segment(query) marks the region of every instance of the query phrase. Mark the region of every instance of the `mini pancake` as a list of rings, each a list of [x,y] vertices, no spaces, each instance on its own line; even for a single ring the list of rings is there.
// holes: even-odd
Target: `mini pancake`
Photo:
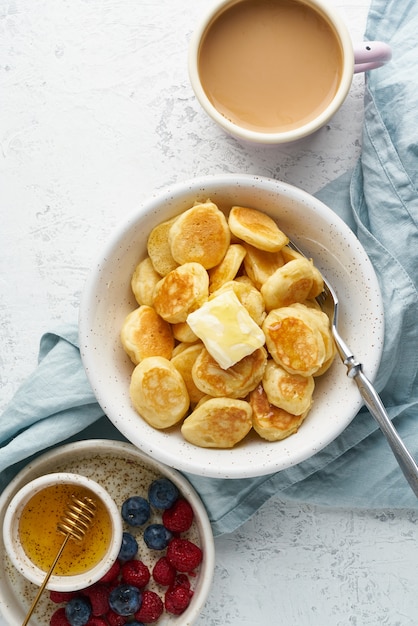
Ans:
[[[201,306],[208,298],[208,293],[209,279],[206,271],[201,264],[192,262],[183,264],[168,274],[158,282],[154,290],[153,306],[157,312],[162,318],[171,323],[185,322],[189,314]]]
[[[312,262],[313,284],[311,290],[308,295],[306,299],[313,299],[317,297],[322,292],[324,288],[323,279],[322,275],[318,269],[313,263],[312,259],[308,259]],[[289,246],[285,246],[281,251],[281,253],[285,263],[287,263],[292,260],[306,258],[300,253]]]
[[[174,340],[170,324],[161,318],[152,307],[146,305],[142,305],[130,313],[129,313],[125,320],[121,330],[121,341],[124,349],[131,359],[134,364],[137,364],[145,358],[152,356],[162,356],[168,359],[171,358],[174,345]]]
[[[148,254],[156,271],[160,276],[164,276],[177,267],[178,263],[173,259],[169,243],[168,237],[171,227],[178,217],[173,218],[163,222],[154,227],[148,238],[147,245]]]
[[[307,298],[313,286],[313,276],[312,263],[307,259],[301,258],[290,261],[275,271],[262,286],[260,290],[265,302],[266,310],[270,311],[277,308],[287,306],[296,302],[304,302]]]
[[[150,258],[147,257],[137,265],[133,273],[131,280],[131,287],[137,302],[141,305],[143,304],[151,306],[153,302],[153,293],[156,285],[161,278],[157,271],[155,270]]]
[[[249,280],[248,282],[237,279],[235,280],[226,282],[215,292],[211,295],[209,299],[231,288],[240,302],[246,309],[253,320],[260,326],[261,326],[266,316],[264,301],[260,293]]]
[[[233,244],[228,247],[228,249],[220,264],[209,270],[209,291],[213,292],[220,288],[225,283],[234,279],[239,270],[246,253],[245,248],[239,244]]]
[[[263,212],[250,208],[238,206],[231,207],[228,221],[231,232],[237,237],[241,239],[245,242],[257,248],[271,252],[276,252],[289,242],[288,238],[278,227],[275,221]]]
[[[335,343],[333,340],[333,353],[331,357],[324,361],[323,365],[315,372],[313,373],[313,377],[316,378],[321,376],[327,372],[327,371],[331,366],[334,361],[335,356],[337,352],[336,345],[335,347]]]
[[[203,392],[213,397],[243,398],[261,381],[267,362],[267,355],[266,350],[262,347],[242,359],[228,369],[223,369],[205,348],[198,356],[192,368],[192,375],[196,386]]]
[[[173,335],[176,340],[180,342],[188,343],[190,344],[198,341],[198,337],[195,334],[190,327],[187,322],[180,322],[176,324],[172,324],[172,329]]]
[[[192,368],[197,358],[204,346],[201,342],[189,346],[171,358],[171,362],[181,374],[186,386],[189,396],[191,404],[194,405],[198,403],[205,394],[199,389],[195,385],[192,375]]]
[[[188,411],[190,401],[185,383],[180,373],[170,361],[162,357],[157,356],[144,359],[136,366],[132,374],[130,386],[130,396],[135,409],[151,426],[157,429],[164,429],[172,426],[181,420]]]
[[[288,263],[289,261],[297,259],[304,258],[304,256],[299,252],[289,245],[285,245],[281,250],[281,253],[285,263]]]
[[[294,415],[299,415],[309,410],[312,404],[312,397],[315,386],[314,380],[312,376],[302,376],[295,374],[291,374],[285,370],[273,360],[269,360],[264,373],[262,381],[263,387],[268,399],[269,403]]]
[[[323,338],[326,352],[324,363],[322,365],[319,369],[315,371],[313,375],[315,378],[323,375],[331,366],[337,353],[337,349],[332,334],[328,317],[320,308],[316,301],[307,301],[303,304],[295,304],[291,307],[301,308],[305,305],[313,315],[313,320],[315,320]]]
[[[312,287],[307,297],[309,299],[314,299],[322,293],[324,289],[324,281],[321,273],[316,266],[315,266],[312,261],[313,281]]]
[[[307,315],[310,315],[313,322],[318,328],[321,333],[324,342],[325,350],[325,357],[324,361],[327,362],[335,356],[336,350],[335,344],[332,335],[329,318],[321,309],[306,303],[294,303],[292,307],[302,311]],[[317,371],[314,375],[318,375]]]
[[[244,268],[246,273],[252,281],[255,286],[259,289],[276,270],[284,265],[284,262],[281,250],[277,252],[268,252],[264,250],[260,250],[248,244],[245,244],[246,254],[244,261]]]
[[[207,399],[185,419],[181,428],[182,435],[190,443],[203,448],[231,448],[244,438],[252,428],[252,410],[248,402],[242,400],[221,397]]]
[[[176,345],[175,346],[172,353],[172,359],[175,355],[176,356],[191,346],[190,345],[189,343],[185,343],[181,342]]]
[[[169,232],[169,243],[172,256],[178,264],[193,262],[200,263],[204,268],[209,269],[218,265],[224,257],[230,244],[230,233],[225,215],[217,207],[214,203],[209,201],[196,205],[182,213],[173,224]]]
[[[309,411],[307,411],[300,415],[294,415],[269,403],[267,396],[261,384],[249,395],[249,402],[252,409],[252,422],[254,430],[264,439],[271,441],[277,441],[282,440],[296,433],[306,417]]]
[[[303,376],[312,376],[324,363],[326,352],[324,342],[320,331],[310,316],[305,312],[291,306],[277,309],[270,312],[263,323],[262,328],[266,338],[266,344],[272,358],[288,372],[294,374],[299,374]]]

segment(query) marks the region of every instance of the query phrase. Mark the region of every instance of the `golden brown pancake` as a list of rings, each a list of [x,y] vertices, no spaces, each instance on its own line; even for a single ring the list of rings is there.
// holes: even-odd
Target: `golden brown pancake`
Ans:
[[[262,286],[260,290],[265,302],[266,310],[270,311],[277,308],[288,306],[296,302],[304,302],[307,298],[313,286],[313,274],[311,262],[304,258],[290,261],[275,271]]]
[[[145,358],[151,356],[162,356],[168,359],[171,358],[174,345],[174,340],[170,324],[161,318],[151,306],[143,305],[128,314],[121,329],[121,341],[124,349],[131,359],[134,364],[137,364]]]
[[[130,388],[130,396],[135,409],[150,425],[157,429],[163,429],[172,426],[181,420],[187,412],[190,402],[186,386],[180,373],[170,361],[162,357],[147,357],[137,365],[132,374]]]
[[[241,400],[220,397],[207,399],[185,419],[181,428],[182,434],[187,441],[200,447],[209,448],[231,448],[244,438],[252,428],[252,410],[248,402]]]
[[[225,216],[214,203],[208,201],[196,205],[182,213],[172,226],[169,232],[169,241],[172,257],[180,264],[195,262],[199,263],[207,269],[213,268],[221,262],[225,255],[230,244],[230,233]]]
[[[228,369],[223,369],[209,353],[206,349],[202,350],[195,362],[192,369],[192,373],[193,379],[197,387],[203,392],[213,397],[244,398],[259,383],[263,375],[267,361],[267,354],[265,348],[259,348]]]
[[[233,244],[228,247],[228,249],[221,263],[209,270],[209,292],[214,292],[218,289],[225,283],[232,280],[236,277],[246,253],[245,248],[239,244]]]
[[[187,322],[180,322],[176,324],[172,324],[172,329],[173,335],[176,340],[180,342],[188,343],[190,344],[198,341],[198,337],[195,334],[190,327]]]
[[[327,361],[335,356],[335,344],[333,339],[328,316],[319,308],[310,305],[308,300],[306,303],[296,303],[291,306],[303,312],[307,315],[309,315],[312,321],[317,327],[320,332],[324,342],[325,350],[325,355],[324,362]],[[315,375],[317,375],[316,371]]]
[[[282,440],[297,432],[302,423],[307,415],[308,411],[300,415],[294,415],[269,403],[267,396],[261,384],[249,395],[249,402],[252,409],[252,421],[254,430],[263,438],[269,441],[275,441]]]
[[[281,250],[274,252],[269,252],[255,248],[255,247],[245,243],[245,248],[247,253],[244,259],[244,268],[246,273],[258,290],[276,270],[284,265],[284,262]]]
[[[318,269],[313,263],[312,259],[309,259],[312,264],[313,282],[311,290],[307,296],[307,299],[313,299],[317,297],[322,292],[324,288],[322,275]],[[281,251],[281,253],[285,262],[286,263],[292,260],[306,258],[300,253],[289,246],[285,246]]]
[[[315,265],[314,266],[311,260],[312,266],[313,278],[313,282],[312,287],[307,297],[309,299],[314,299],[322,293],[324,289],[324,283],[323,278],[321,273]]]
[[[183,350],[172,357],[171,361],[180,373],[186,385],[191,404],[194,405],[198,403],[205,394],[199,389],[195,385],[192,375],[192,369],[197,357],[205,346],[200,342],[195,344],[190,345]]]
[[[289,239],[278,227],[275,221],[263,212],[247,207],[235,206],[231,208],[228,221],[231,232],[237,237],[241,239],[245,242],[257,248],[271,252],[276,252],[288,243]]]
[[[156,285],[161,278],[161,277],[155,270],[150,258],[147,257],[137,265],[133,273],[131,280],[131,287],[136,300],[140,305],[144,304],[152,307],[153,299],[153,293]]]
[[[171,227],[178,217],[174,217],[157,225],[150,233],[147,243],[148,254],[156,271],[160,276],[164,276],[177,267],[178,263],[173,259],[168,239],[169,234]]]
[[[312,396],[315,386],[313,376],[302,376],[295,374],[291,374],[285,370],[272,359],[268,361],[262,380],[263,387],[268,399],[269,403],[294,415],[299,415],[309,410],[312,404]]]
[[[182,265],[173,270],[158,282],[154,290],[154,295],[153,306],[162,318],[171,323],[185,322],[189,314],[201,306],[208,298],[208,293],[209,279],[206,271],[200,263],[190,262]]]
[[[262,326],[266,339],[266,344],[272,358],[288,372],[305,376],[311,376],[321,367],[324,362],[326,354],[323,338],[316,324],[312,323],[312,318],[305,312],[290,306],[273,310],[267,316]]]

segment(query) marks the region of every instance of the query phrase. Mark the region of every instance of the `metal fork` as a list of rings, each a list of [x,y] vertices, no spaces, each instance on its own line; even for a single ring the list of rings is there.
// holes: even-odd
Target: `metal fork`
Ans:
[[[336,292],[322,274],[324,285],[324,290],[316,299],[323,310],[329,318],[333,337],[339,354],[347,369],[347,376],[355,381],[366,406],[376,421],[387,440],[400,467],[414,493],[418,498],[418,466],[394,427],[376,390],[370,381],[363,372],[362,365],[355,357],[340,335],[338,329],[339,302]],[[292,241],[289,245],[302,255],[306,256]]]

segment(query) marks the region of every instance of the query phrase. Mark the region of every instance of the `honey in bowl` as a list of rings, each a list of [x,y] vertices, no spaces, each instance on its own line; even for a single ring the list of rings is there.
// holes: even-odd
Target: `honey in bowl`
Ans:
[[[65,536],[57,530],[57,525],[64,514],[73,494],[80,499],[87,497],[94,500],[96,507],[96,512],[91,525],[87,531],[83,541],[69,540],[54,570],[54,575],[70,576],[80,574],[93,568],[104,558],[111,542],[112,536],[112,522],[107,509],[101,500],[90,490],[82,486],[66,483],[58,483],[41,489],[31,497],[22,510],[20,517],[18,531],[21,544],[27,556],[37,567],[46,572],[49,568],[62,544]]]

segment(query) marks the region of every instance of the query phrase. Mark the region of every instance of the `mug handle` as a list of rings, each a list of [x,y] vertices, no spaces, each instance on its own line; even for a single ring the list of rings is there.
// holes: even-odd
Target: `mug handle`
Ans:
[[[392,58],[392,52],[390,46],[384,42],[376,41],[367,41],[354,45],[354,73],[357,73],[377,68],[387,63]]]

